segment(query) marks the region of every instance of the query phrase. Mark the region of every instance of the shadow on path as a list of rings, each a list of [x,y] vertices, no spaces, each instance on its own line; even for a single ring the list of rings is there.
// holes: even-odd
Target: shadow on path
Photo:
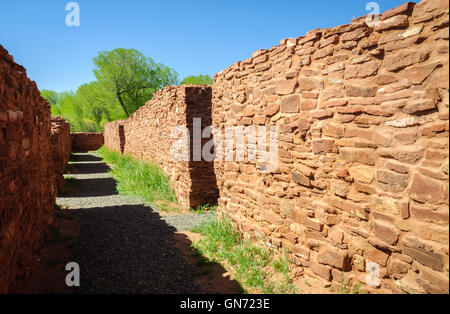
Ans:
[[[112,196],[117,195],[116,186],[116,182],[111,178],[86,178],[88,179],[77,178],[72,190],[59,195],[59,198],[85,198],[103,196]]]
[[[87,162],[79,162],[75,164],[70,164],[69,167],[69,173],[72,174],[92,174],[107,173],[111,170],[110,169],[107,165],[99,162],[94,162],[91,161]]]
[[[221,282],[231,288],[219,289],[213,285],[199,283],[197,265],[188,258],[179,245],[190,246],[191,242],[185,235],[180,243],[180,234],[175,235],[175,228],[167,224],[158,213],[146,206],[121,202],[121,196],[117,195],[115,180],[111,177],[105,177],[104,171],[107,166],[91,153],[74,155],[70,168],[76,179],[76,188],[71,195],[65,195],[63,201],[67,200],[70,213],[75,215],[79,221],[79,237],[76,255],[73,260],[80,265],[81,279],[81,286],[74,291],[78,293],[142,293],[157,294],[202,293],[241,292],[236,282],[221,276],[227,271],[218,264]],[[114,203],[108,204],[110,198],[117,198]],[[100,178],[95,178],[94,173],[100,174]],[[84,198],[82,203],[76,202],[80,198]],[[89,174],[89,179],[82,177]],[[97,196],[107,196],[107,198]]]
[[[175,230],[160,219],[159,215],[145,207],[137,205],[125,205],[121,206],[89,208],[79,210],[80,235],[79,248],[77,259],[81,269],[82,292],[91,293],[201,293],[191,274],[194,270],[186,263],[178,250],[173,247],[171,238]]]

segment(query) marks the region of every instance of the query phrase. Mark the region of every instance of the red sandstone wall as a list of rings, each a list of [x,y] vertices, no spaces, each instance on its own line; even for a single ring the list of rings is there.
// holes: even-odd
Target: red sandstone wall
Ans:
[[[4,293],[26,279],[30,273],[27,267],[31,264],[33,253],[42,245],[44,229],[52,222],[56,192],[55,177],[52,167],[50,120],[50,106],[40,95],[35,83],[29,80],[23,67],[15,63],[13,59],[0,44],[0,293]]]
[[[279,46],[255,52],[250,59],[237,63],[215,76],[213,99],[213,117],[215,125],[270,125],[279,127],[279,167],[275,173],[261,174],[255,162],[216,163],[216,173],[220,191],[219,210],[229,213],[238,223],[241,230],[269,243],[273,248],[289,248],[291,260],[311,275],[338,286],[342,277],[366,283],[366,264],[370,261],[379,264],[382,279],[378,288],[385,292],[448,293],[449,285],[449,142],[449,18],[448,1],[426,0],[416,5],[409,3],[384,13],[375,28],[367,26],[364,17],[335,28],[314,30],[299,38],[283,40]],[[363,284],[363,289],[376,290]]]
[[[108,149],[119,152],[123,153],[124,151],[125,142],[124,125],[127,122],[125,121],[115,121],[104,125],[104,135],[105,145]]]
[[[81,152],[94,151],[99,149],[104,143],[104,138],[103,133],[92,133],[80,132],[78,133],[71,133],[71,144],[73,152]]]
[[[192,128],[193,118],[202,118],[202,126],[210,126],[212,122],[211,113],[211,87],[206,86],[185,85],[167,87],[155,93],[152,99],[146,105],[142,107],[127,120],[105,125],[105,143],[108,148],[120,151],[120,146],[124,147],[124,152],[136,158],[154,161],[160,165],[169,178],[180,205],[189,208],[208,203],[216,203],[218,192],[212,163],[201,161],[178,161],[173,159],[170,153],[171,146],[176,140],[171,138],[171,130],[177,126],[188,126],[192,135]],[[119,135],[119,125],[124,125],[124,136]],[[191,157],[192,155],[192,139],[191,141]]]
[[[57,185],[60,189],[63,185],[63,176],[65,169],[70,157],[71,151],[70,125],[66,122],[64,118],[60,117],[51,117],[51,147],[53,162],[53,169],[55,170]]]

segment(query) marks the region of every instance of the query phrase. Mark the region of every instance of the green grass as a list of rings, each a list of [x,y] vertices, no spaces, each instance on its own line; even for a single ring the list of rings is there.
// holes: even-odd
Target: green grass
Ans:
[[[131,156],[118,153],[103,147],[96,152],[107,164],[114,165],[111,173],[117,183],[117,191],[121,194],[139,196],[145,201],[152,203],[156,201],[161,201],[176,202],[176,197],[171,187],[168,179],[158,165],[149,162],[134,160]]]
[[[206,204],[199,206],[196,208],[190,209],[197,214],[203,214],[203,213],[215,211],[217,209],[217,205]]]
[[[77,183],[77,179],[75,177],[71,176],[65,176],[64,179],[64,181],[67,187],[68,186],[72,187],[75,186]]]
[[[56,202],[54,208],[56,212],[56,214],[57,214],[68,208],[68,207],[62,204],[58,204]]]
[[[287,274],[289,274],[289,253],[286,249],[285,252],[284,256],[280,256],[279,259],[274,261],[274,267],[277,271],[286,275]]]
[[[349,284],[349,281],[347,281],[343,278],[342,277],[340,284],[339,290],[337,291],[330,287],[330,291],[331,293],[346,294],[365,294],[368,292],[366,291],[361,291],[360,288],[361,284],[360,282],[356,282],[356,283],[353,287],[353,289],[352,290]]]
[[[295,293],[295,288],[289,276],[289,267],[288,252],[277,260],[272,252],[267,248],[258,246],[247,240],[241,240],[238,232],[229,219],[225,217],[221,220],[214,218],[191,231],[204,235],[202,239],[192,246],[205,256],[212,262],[226,262],[232,269],[232,273],[241,286],[261,290],[264,294],[283,293]],[[267,269],[271,269],[275,273],[280,273],[284,279],[279,282],[273,282],[270,277],[270,273]]]

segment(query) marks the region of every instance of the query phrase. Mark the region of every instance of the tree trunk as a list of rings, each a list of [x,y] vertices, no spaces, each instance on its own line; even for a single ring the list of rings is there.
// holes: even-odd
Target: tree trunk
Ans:
[[[127,109],[126,108],[121,96],[121,95],[118,91],[117,95],[119,102],[127,117],[127,119],[130,115]]]

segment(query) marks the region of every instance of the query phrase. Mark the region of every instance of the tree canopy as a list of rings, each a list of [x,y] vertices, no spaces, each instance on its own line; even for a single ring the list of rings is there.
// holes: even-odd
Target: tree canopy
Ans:
[[[59,93],[51,90],[42,90],[41,95],[50,102],[52,115],[63,116],[71,125],[72,131],[98,132],[103,131],[103,125],[108,122],[127,118],[139,108],[152,98],[154,92],[166,86],[179,84],[178,75],[173,69],[159,63],[155,63],[152,59],[133,49],[116,49],[109,52],[105,51],[100,53],[93,61],[95,66],[94,71],[97,80],[80,86],[76,92],[71,91]]]
[[[52,106],[52,115],[62,116],[70,123],[72,131],[99,132],[103,130],[103,125],[107,122],[126,118],[126,117],[116,98],[111,95],[96,81],[80,86],[76,92],[48,93],[41,92],[42,96],[47,99]],[[54,93],[58,94],[58,101],[55,105],[48,97]]]
[[[76,92],[71,91],[59,93],[51,90],[42,90],[41,95],[50,102],[52,115],[62,116],[70,123],[72,132],[101,132],[105,123],[127,118],[154,96],[154,92],[167,86],[179,84],[178,75],[176,71],[160,63],[157,63],[137,50],[120,48],[110,51],[102,51],[93,59],[96,81],[85,84],[79,87]],[[213,79],[210,75],[187,76],[180,84],[213,85]]]
[[[162,64],[156,63],[150,58],[146,56],[134,49],[124,49],[120,48],[109,52],[103,51],[93,60],[95,65],[94,73],[97,80],[107,91],[116,97],[126,116],[130,115],[152,98],[154,92],[168,85],[176,85],[178,82],[178,75],[174,70],[169,68]]]
[[[43,89],[42,91],[41,89],[41,96],[47,100],[52,107],[57,106],[59,99],[59,94],[56,92],[51,90],[47,90]]]
[[[181,85],[191,84],[206,85],[212,85],[213,83],[213,78],[208,75],[200,75],[196,76],[189,76],[182,80]]]

